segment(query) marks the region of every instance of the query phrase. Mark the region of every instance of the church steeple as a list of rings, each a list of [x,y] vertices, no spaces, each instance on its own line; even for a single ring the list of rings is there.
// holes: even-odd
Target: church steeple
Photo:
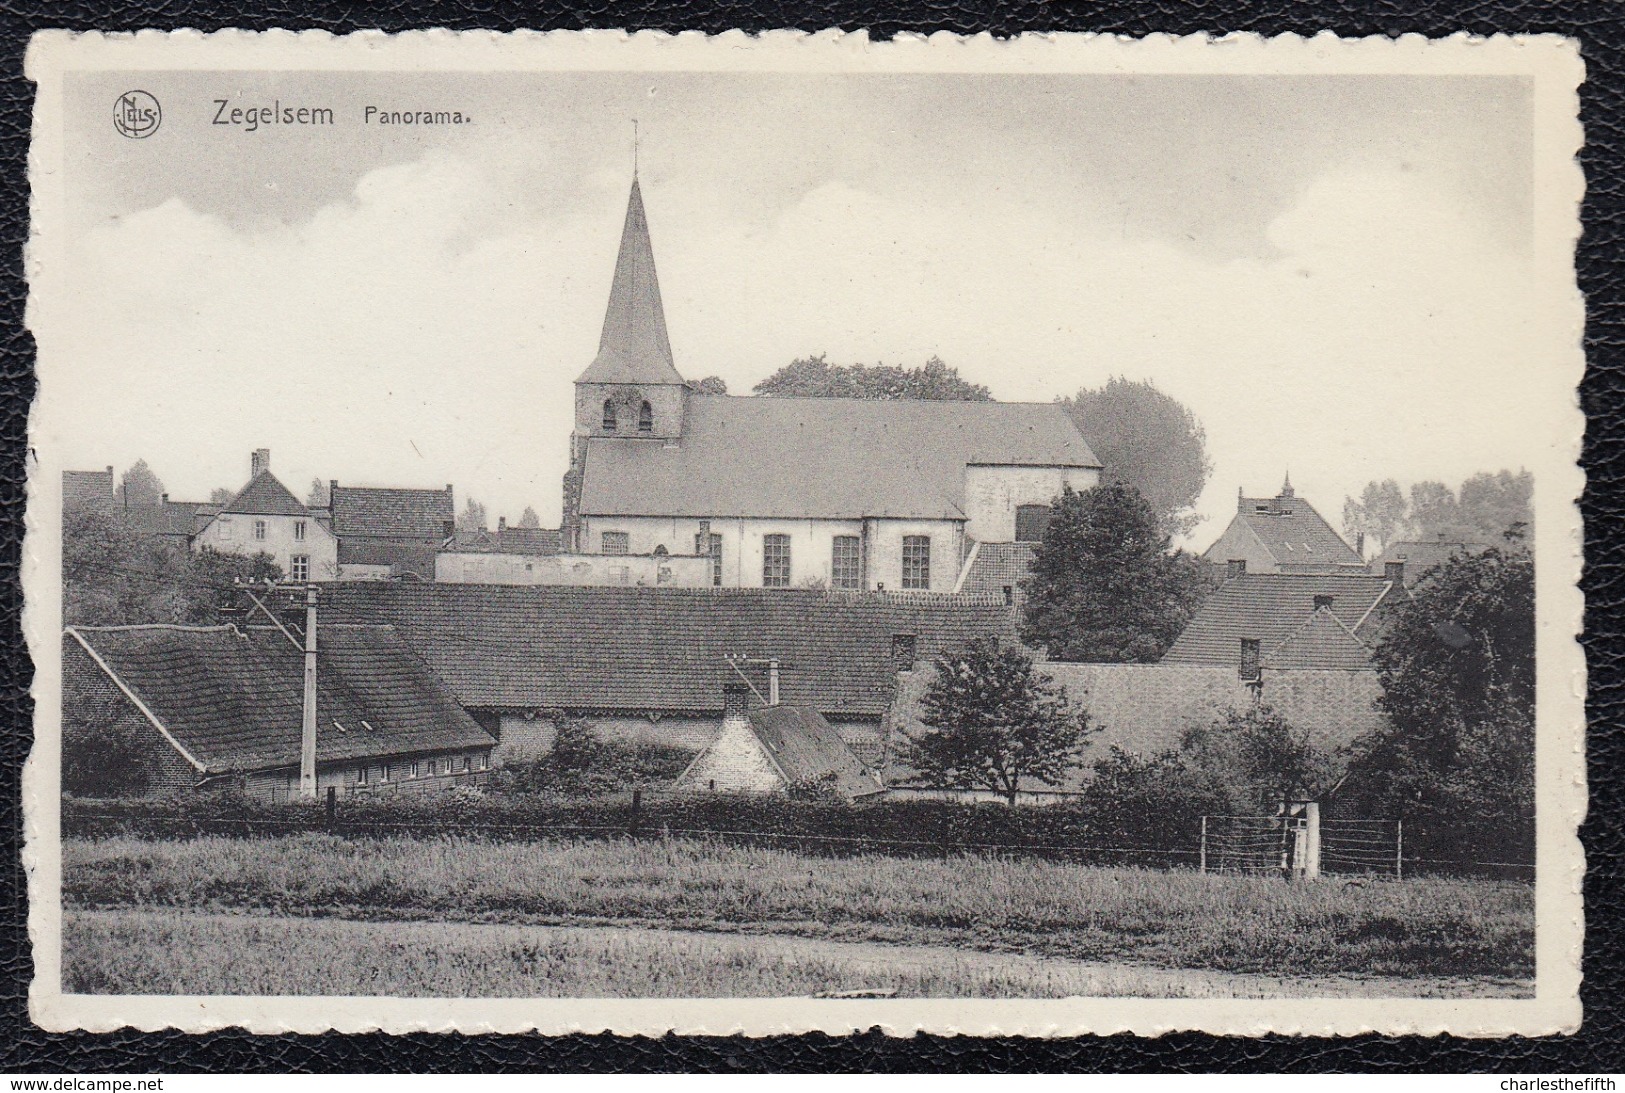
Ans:
[[[597,356],[577,383],[665,385],[681,385],[685,382],[676,369],[666,326],[652,248],[639,182],[635,172]]]

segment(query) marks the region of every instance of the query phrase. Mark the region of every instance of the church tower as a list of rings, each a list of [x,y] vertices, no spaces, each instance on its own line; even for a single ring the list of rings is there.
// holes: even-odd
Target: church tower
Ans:
[[[688,388],[675,366],[666,326],[650,236],[638,178],[634,175],[597,356],[575,382],[575,415],[570,468],[565,477],[563,531],[566,548],[578,551],[580,488],[589,437],[628,443],[677,442],[682,436]]]

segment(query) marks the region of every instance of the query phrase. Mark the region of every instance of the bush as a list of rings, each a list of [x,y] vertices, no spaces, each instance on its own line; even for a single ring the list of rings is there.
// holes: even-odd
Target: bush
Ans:
[[[692,757],[689,752],[667,746],[642,746],[623,741],[598,739],[588,722],[578,718],[560,718],[556,723],[556,735],[552,749],[545,755],[508,760],[492,779],[491,788],[496,794],[513,795],[551,794],[569,797],[601,797],[638,788],[664,788],[680,774]]]

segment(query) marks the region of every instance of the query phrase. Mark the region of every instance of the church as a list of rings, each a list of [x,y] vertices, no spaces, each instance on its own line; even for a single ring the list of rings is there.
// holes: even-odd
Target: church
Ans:
[[[1052,503],[1066,485],[1081,491],[1098,483],[1101,466],[1066,412],[1057,404],[731,396],[698,392],[679,374],[668,335],[639,180],[634,176],[597,356],[575,382],[575,418],[564,495],[561,548],[572,554],[705,557],[712,586],[950,593],[962,590],[978,545],[1030,542],[1040,537]]]

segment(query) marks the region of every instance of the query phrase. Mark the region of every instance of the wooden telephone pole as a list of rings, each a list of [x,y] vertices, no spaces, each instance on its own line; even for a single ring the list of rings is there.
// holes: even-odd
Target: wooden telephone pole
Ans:
[[[314,585],[305,587],[306,620],[304,642],[304,660],[301,751],[300,764],[300,796],[313,801],[317,794],[316,770],[317,640],[317,606],[318,590]]]

